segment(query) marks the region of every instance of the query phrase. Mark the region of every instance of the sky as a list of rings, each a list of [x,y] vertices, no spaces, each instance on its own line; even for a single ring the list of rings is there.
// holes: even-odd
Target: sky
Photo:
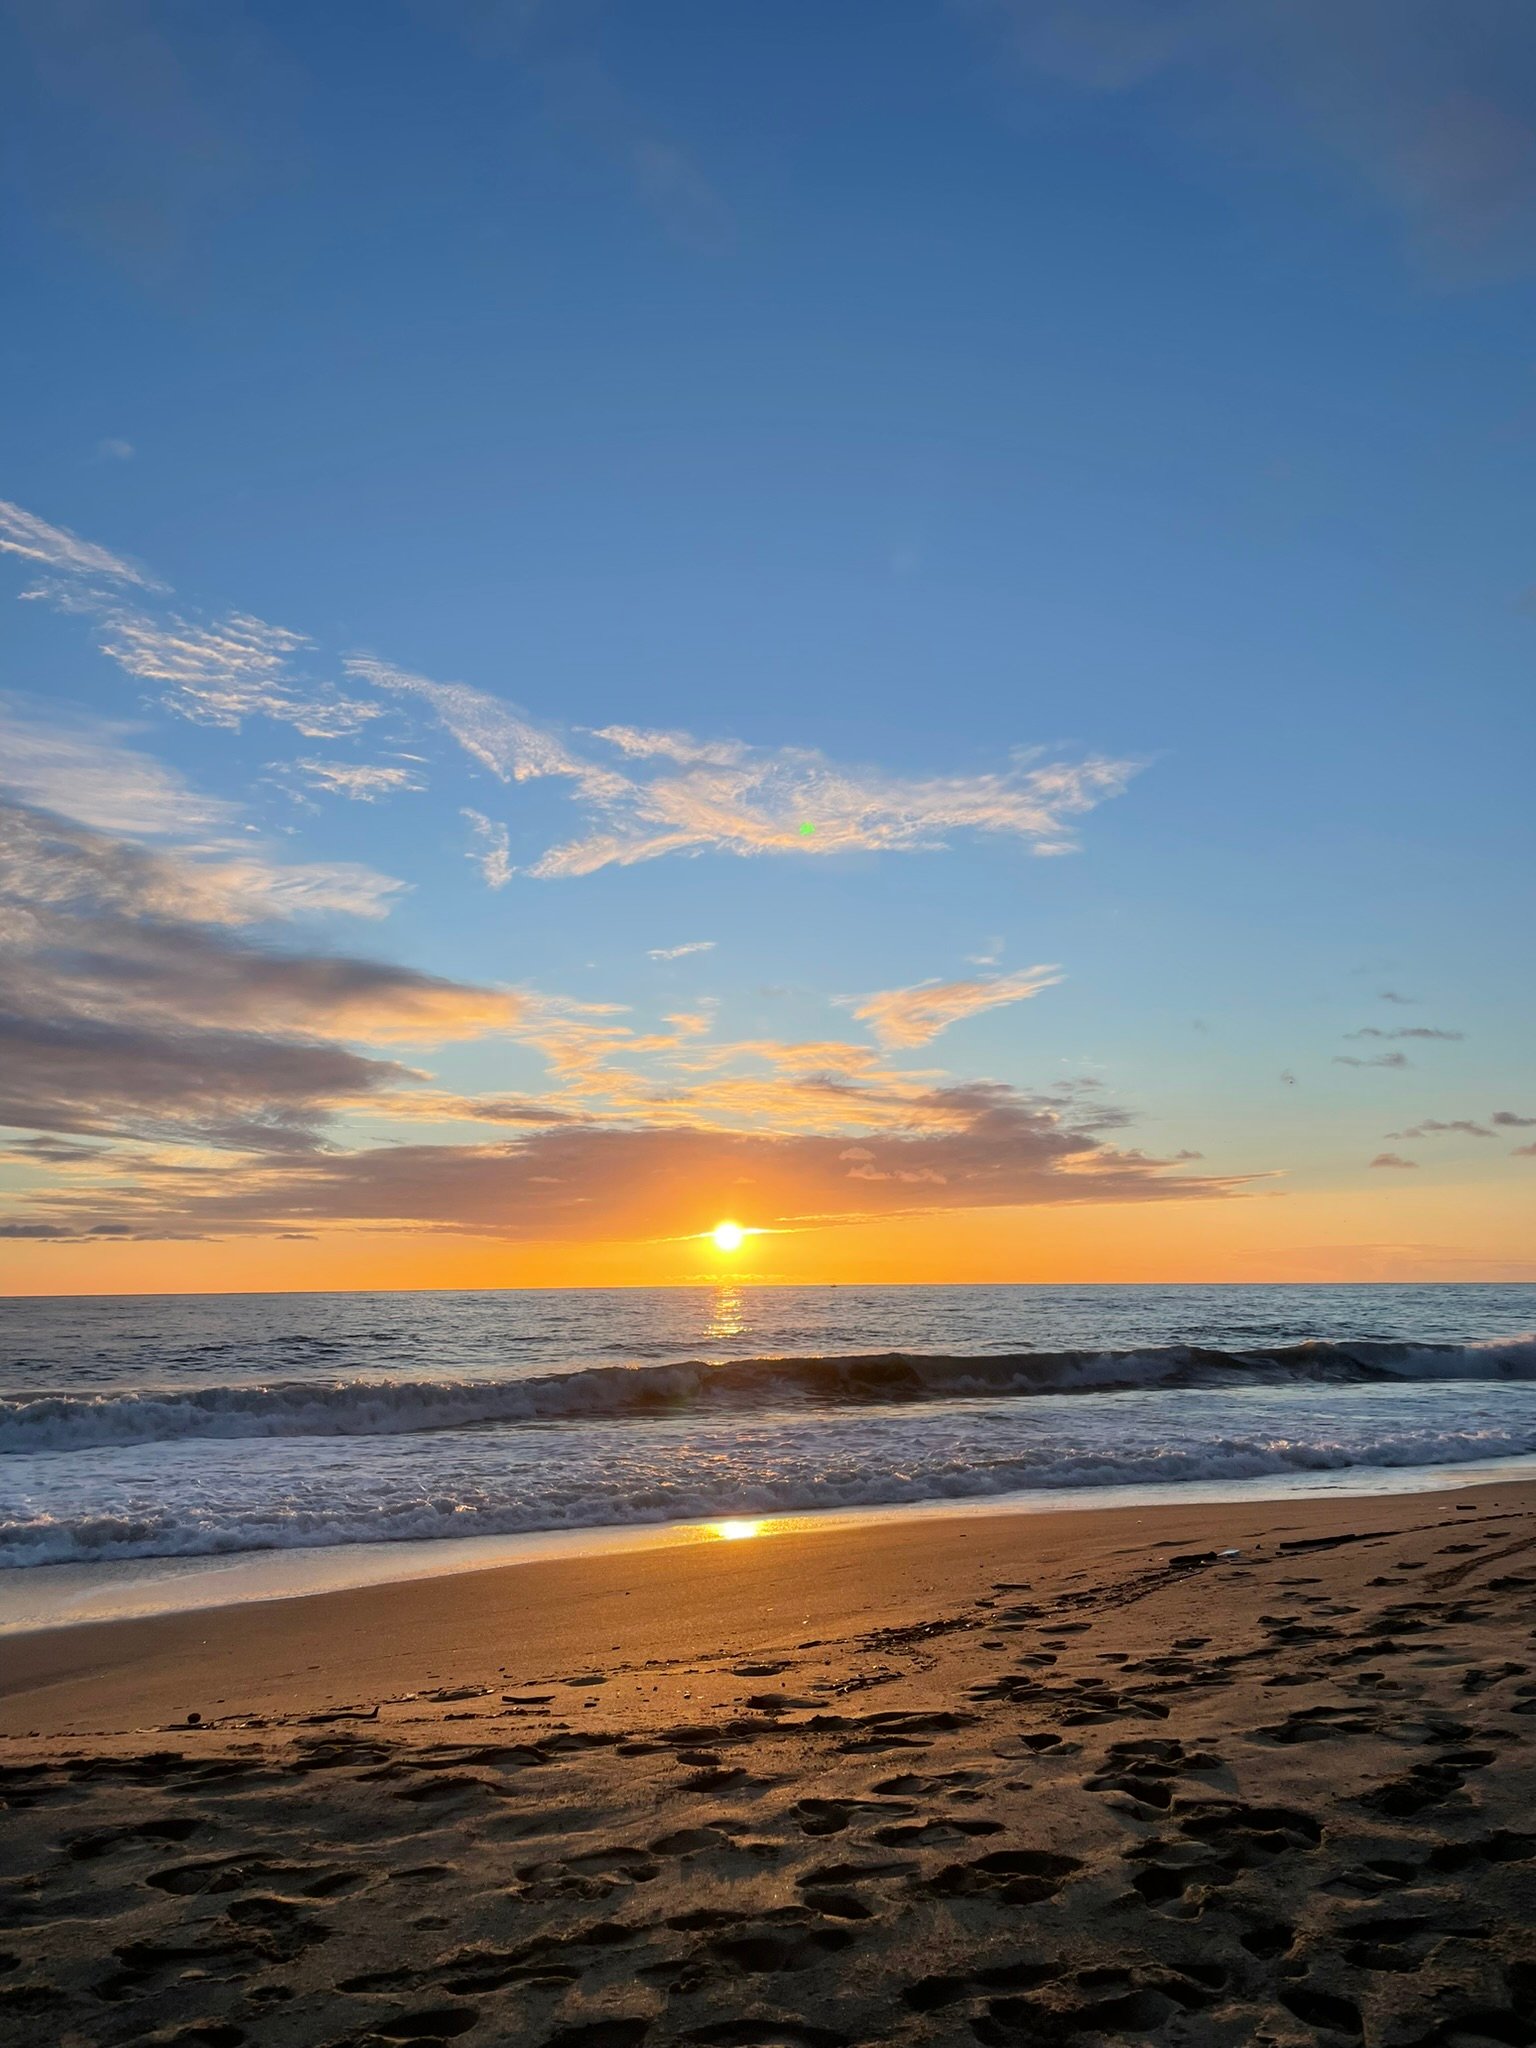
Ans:
[[[1522,0],[885,0],[881,7],[617,0],[0,0],[0,217],[8,312],[0,337],[0,1292],[39,1293],[700,1282],[1482,1280],[1536,1278],[1536,1047],[1532,953],[1536,386],[1536,20]]]

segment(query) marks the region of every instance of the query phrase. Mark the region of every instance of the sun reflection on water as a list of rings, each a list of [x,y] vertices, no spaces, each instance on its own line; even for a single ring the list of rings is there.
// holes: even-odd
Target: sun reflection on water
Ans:
[[[705,1331],[706,1340],[721,1340],[734,1339],[742,1334],[746,1326],[742,1289],[729,1283],[721,1283],[715,1290]]]
[[[765,1526],[764,1520],[728,1519],[711,1525],[715,1534],[724,1541],[737,1541],[757,1536]]]

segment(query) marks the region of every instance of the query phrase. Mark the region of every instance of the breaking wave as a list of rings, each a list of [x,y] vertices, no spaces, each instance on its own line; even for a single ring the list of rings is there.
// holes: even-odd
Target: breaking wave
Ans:
[[[361,1488],[351,1500],[332,1474],[323,1494],[308,1489],[281,1502],[219,1501],[203,1493],[113,1512],[45,1513],[0,1520],[0,1568],[518,1534],[955,1501],[1113,1487],[1154,1489],[1198,1482],[1234,1482],[1359,1469],[1421,1469],[1503,1461],[1536,1455],[1535,1420],[1528,1426],[1390,1428],[1348,1441],[1233,1434],[1194,1444],[1022,1449],[986,1460],[909,1447],[906,1456],[784,1470],[744,1459],[731,1470],[707,1472],[699,1461],[668,1458],[639,1471],[625,1461],[573,1471],[528,1472],[466,1487],[462,1483],[380,1498]]]
[[[956,1355],[905,1353],[769,1358],[578,1369],[563,1373],[500,1379],[356,1379],[207,1386],[182,1392],[126,1391],[121,1393],[0,1396],[0,1455],[67,1451],[180,1440],[388,1436],[526,1422],[634,1419],[804,1404],[834,1406],[1170,1389],[1536,1380],[1536,1334],[1463,1345],[1314,1341],[1267,1349],[1223,1350],[1177,1345],[1136,1350]]]

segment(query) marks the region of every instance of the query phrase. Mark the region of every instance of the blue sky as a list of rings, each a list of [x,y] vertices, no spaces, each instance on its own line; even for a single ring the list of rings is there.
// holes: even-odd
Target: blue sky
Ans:
[[[305,1226],[544,1237],[518,1200],[347,1208],[372,1147],[435,1146],[422,1169],[575,1186],[644,1140],[632,1195],[581,1234],[633,1242],[685,1125],[699,1202],[659,1203],[655,1236],[687,1236],[734,1188],[772,1232],[936,1203],[1082,1201],[1085,1163],[1110,1206],[1165,1201],[1194,1238],[1259,1190],[1346,1202],[1311,1226],[1447,1278],[1520,1270],[1536,1162],[1516,1155],[1536,1106],[1530,1051],[1531,468],[1536,439],[1536,25],[1519,5],[1119,5],[940,0],[865,9],[654,4],[20,5],[5,8],[6,234],[5,667],[15,800],[90,830],[93,875],[110,840],[203,876],[204,898],[158,881],[115,908],[111,947],[190,932],[242,959],[240,1012],[153,999],[122,965],[46,984],[84,929],[38,938],[20,1006],[95,1032],[131,983],[138,1025],[188,1060],[210,1032],[377,1059],[403,1025],[250,1004],[262,959],[379,961],[461,990],[399,1058],[428,1080],[317,1081],[283,1126],[337,1171]],[[12,1284],[121,1275],[104,1234],[225,1244],[290,1228],[302,1203],[249,1140],[249,1067],[238,1117],[153,1096],[16,1090]],[[717,1077],[812,1069],[804,1044],[847,1046],[880,1107],[722,1095]],[[550,1176],[468,1106],[515,1097],[577,1118],[587,1152]],[[918,1157],[932,1130],[984,1135],[928,1096],[975,1082],[1005,1090],[1011,1125],[980,1164]],[[849,1206],[785,1193],[783,1137],[809,1132],[836,1162],[875,1127],[892,1154],[844,1163]],[[577,1018],[652,1044],[564,1069]],[[751,1129],[775,1192],[721,1166],[708,1143]],[[207,1168],[224,1207],[151,1196],[177,1160]],[[12,900],[46,898],[33,851]],[[159,811],[110,816],[112,786]],[[44,1159],[36,1137],[101,1155]]]

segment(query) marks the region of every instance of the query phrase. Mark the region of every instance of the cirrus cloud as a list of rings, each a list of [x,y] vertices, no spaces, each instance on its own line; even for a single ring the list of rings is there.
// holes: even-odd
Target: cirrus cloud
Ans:
[[[1074,823],[1099,803],[1124,791],[1138,764],[1095,755],[1079,762],[1042,762],[1028,752],[1015,753],[1006,769],[945,777],[899,777],[869,767],[840,767],[811,748],[764,748],[631,727],[607,727],[591,734],[625,757],[629,772],[580,755],[565,739],[484,691],[405,672],[371,656],[355,656],[344,665],[352,679],[420,701],[470,756],[504,782],[563,779],[592,816],[588,832],[546,850],[525,872],[540,879],[586,876],[610,866],[631,866],[674,854],[793,855],[816,857],[859,851],[913,851],[940,847],[955,833],[999,835],[1024,841],[1038,855],[1075,851]],[[660,773],[638,772],[664,762]]]
[[[873,1036],[884,1046],[909,1047],[925,1044],[956,1023],[991,1009],[1025,1000],[1062,981],[1061,971],[1052,966],[1035,966],[1007,974],[929,983],[840,999],[860,1021],[868,1023]]]

